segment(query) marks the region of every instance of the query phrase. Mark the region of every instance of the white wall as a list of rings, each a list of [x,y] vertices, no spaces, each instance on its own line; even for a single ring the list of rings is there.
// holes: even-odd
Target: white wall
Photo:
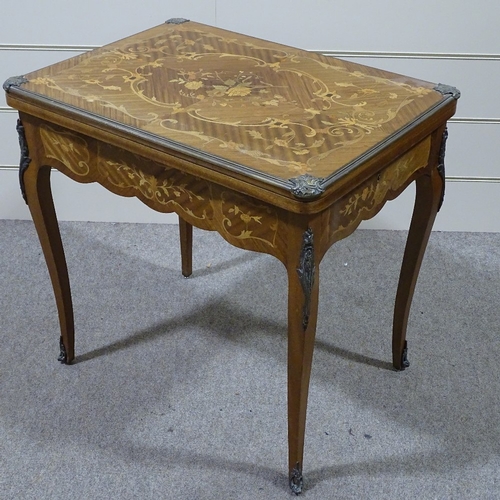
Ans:
[[[0,22],[0,80],[28,72],[161,23],[172,17],[182,17],[263,38],[344,58],[426,80],[454,85],[462,91],[456,117],[450,122],[446,164],[447,182],[445,202],[435,225],[436,230],[500,231],[500,176],[499,172],[500,142],[500,100],[497,96],[497,87],[500,80],[500,40],[497,23],[500,16],[500,4],[484,0],[469,2],[422,0],[417,4],[402,0],[357,1],[333,0],[254,0],[248,3],[237,0],[147,0],[137,3],[114,0],[77,2],[73,0],[44,0],[26,0],[21,4],[10,2],[2,6]],[[124,199],[108,193],[98,185],[79,185],[55,171],[53,177],[54,197],[60,220],[86,220],[152,222],[172,222],[177,218],[152,212],[135,199]],[[2,93],[0,102],[0,218],[22,219],[30,217],[19,193],[16,168],[19,153],[15,126],[16,114],[7,108]],[[407,229],[412,209],[414,190],[410,187],[400,198],[390,203],[363,227]]]

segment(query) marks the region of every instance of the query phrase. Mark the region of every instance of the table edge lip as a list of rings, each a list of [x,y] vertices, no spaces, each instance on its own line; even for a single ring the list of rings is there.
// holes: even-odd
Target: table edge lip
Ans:
[[[196,160],[214,165],[230,173],[236,173],[254,181],[283,190],[295,201],[304,202],[315,201],[336,182],[367,161],[373,158],[390,144],[396,141],[421,124],[452,101],[456,101],[460,96],[460,92],[454,87],[442,84],[438,84],[432,89],[441,94],[443,98],[409,122],[363,153],[328,176],[323,178],[307,174],[287,179],[283,179],[278,177],[182,143],[145,131],[62,102],[34,92],[23,89],[22,85],[29,81],[23,76],[15,76],[6,80],[3,87],[7,96],[17,97],[28,105],[37,105],[44,110],[57,113],[62,116],[87,123],[97,125],[100,130],[109,132],[111,127],[113,132],[119,131],[121,136],[128,139],[143,140],[142,144],[149,147],[154,146],[164,148],[163,152],[176,156],[175,153],[188,156],[185,158],[196,164]]]

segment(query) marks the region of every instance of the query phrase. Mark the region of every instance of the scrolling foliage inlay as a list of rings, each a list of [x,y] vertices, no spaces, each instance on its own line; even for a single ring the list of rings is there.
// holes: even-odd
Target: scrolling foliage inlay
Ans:
[[[407,153],[363,184],[352,193],[340,200],[331,211],[330,227],[332,232],[330,238],[332,242],[337,241],[349,235],[361,222],[374,216],[388,199],[402,188],[416,171],[427,166],[430,152],[431,140],[427,138]]]
[[[271,205],[244,196],[175,169],[168,168],[159,163],[70,131],[46,124],[39,127],[41,143],[47,159],[57,160],[60,164],[57,168],[76,180],[83,182],[97,182],[112,191],[124,196],[135,196],[156,210],[163,212],[174,211],[186,218],[189,222],[202,228],[216,230],[229,241],[237,246],[254,250],[267,252],[280,257],[281,255],[276,242],[279,222],[277,209]]]
[[[223,228],[226,233],[239,240],[251,239],[260,241],[271,247],[275,247],[278,228],[278,219],[276,211],[272,206],[251,201],[246,197],[240,196],[233,192],[227,192],[223,191],[221,194],[221,210],[223,217]]]
[[[79,136],[69,132],[57,131],[49,127],[40,128],[40,135],[45,151],[46,156],[59,161],[75,174],[79,176],[86,176],[91,171],[89,166],[90,158],[89,146],[86,140]]]
[[[30,75],[29,88],[44,95],[167,139],[190,146],[285,180],[307,174],[320,178],[326,177],[400,128],[403,123],[441,98],[430,86],[421,82],[400,78],[389,79],[382,73],[364,71],[364,67],[189,22],[181,24],[166,24],[130,39],[104,47],[88,54],[72,67],[48,74],[42,70]],[[415,110],[409,113],[402,110],[408,106]]]

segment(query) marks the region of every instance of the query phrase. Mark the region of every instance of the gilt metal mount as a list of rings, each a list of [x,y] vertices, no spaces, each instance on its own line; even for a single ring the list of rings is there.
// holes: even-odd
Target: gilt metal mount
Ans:
[[[291,490],[295,495],[301,494],[303,487],[303,478],[301,465],[298,461],[296,465],[290,475],[290,482],[289,482]]]
[[[28,80],[23,76],[16,76],[9,78],[5,81],[3,85],[3,89],[7,92],[9,92],[10,88],[13,87],[18,87],[23,84],[28,82]]]
[[[437,170],[442,180],[442,190],[440,199],[438,207],[438,212],[442,205],[444,200],[445,190],[445,160],[446,144],[448,136],[448,130],[446,127],[443,132],[441,144],[439,153]]]
[[[27,197],[25,188],[24,177],[24,173],[28,167],[32,159],[29,156],[29,151],[25,133],[24,127],[20,119],[18,119],[16,129],[18,134],[20,149],[19,179],[20,187],[23,198],[27,204]]]
[[[289,179],[290,184],[291,182],[291,187],[290,191],[295,197],[304,199],[313,198],[317,197],[324,192],[324,188],[322,186],[323,178],[318,178],[313,176],[309,174],[303,174],[301,176]]]
[[[406,340],[405,342],[401,359],[401,370],[403,370],[409,367],[410,365],[410,363],[408,357],[408,348]]]
[[[302,248],[300,256],[299,265],[297,271],[304,294],[304,300],[302,326],[304,331],[306,331],[309,321],[310,311],[311,295],[315,277],[314,248],[314,237],[312,229],[308,228],[304,233],[303,238]]]
[[[190,21],[188,19],[180,18],[172,18],[168,20],[167,19],[166,24],[182,24]]]
[[[66,349],[61,336],[60,338],[59,346],[60,348],[60,352],[57,360],[64,364],[67,364],[67,354]]]
[[[455,99],[459,99],[461,95],[460,91],[455,87],[449,85],[438,83],[434,88],[435,91],[437,91],[443,95],[447,95],[448,94],[452,95]]]

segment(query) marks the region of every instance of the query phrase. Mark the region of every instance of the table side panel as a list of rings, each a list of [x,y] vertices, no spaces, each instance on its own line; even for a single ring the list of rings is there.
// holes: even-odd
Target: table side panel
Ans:
[[[87,136],[44,122],[35,121],[27,136],[39,142],[41,154],[36,163],[40,165],[50,165],[79,183],[97,182],[110,191],[121,196],[134,196],[156,211],[167,213],[174,212],[191,224],[202,229],[218,231],[226,240],[237,247],[271,254],[284,261],[283,243],[278,235],[280,220],[286,220],[285,211],[256,199],[236,192],[228,188],[154,161]],[[22,123],[30,130],[30,119]]]
[[[375,216],[383,207],[387,201],[394,199],[429,165],[432,141],[431,135],[409,150],[409,151],[358,186],[352,191],[340,198],[337,202],[324,212],[324,224],[325,230],[323,237],[325,251],[334,243],[350,235],[359,225],[363,220],[367,220]]]

